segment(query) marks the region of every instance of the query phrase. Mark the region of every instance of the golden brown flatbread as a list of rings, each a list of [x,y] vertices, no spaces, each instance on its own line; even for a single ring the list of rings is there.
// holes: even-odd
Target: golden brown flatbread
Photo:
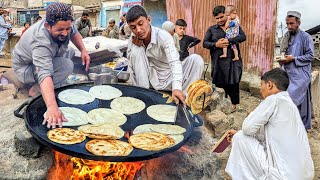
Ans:
[[[49,131],[47,133],[48,138],[52,141],[61,144],[74,144],[83,142],[86,138],[85,134],[79,131],[69,128],[57,128]]]
[[[130,136],[129,141],[130,144],[136,148],[149,151],[157,151],[165,149],[175,144],[175,142],[173,139],[166,135],[154,132],[144,132],[142,133]]]
[[[87,136],[91,138],[104,139],[119,139],[123,137],[124,135],[124,131],[118,126],[114,124],[101,124],[99,125],[84,125],[79,127],[78,130],[86,134],[87,134]]]
[[[133,147],[128,143],[122,141],[116,140],[108,140],[94,139],[96,140],[92,140],[85,144],[87,145],[85,146],[88,151],[95,155],[104,156],[127,156],[133,151]]]

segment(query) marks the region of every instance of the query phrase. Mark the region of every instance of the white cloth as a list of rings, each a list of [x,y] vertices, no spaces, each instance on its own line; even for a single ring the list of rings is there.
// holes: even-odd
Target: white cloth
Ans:
[[[314,168],[307,135],[306,131],[300,117],[298,109],[292,101],[287,91],[268,96],[245,120],[242,126],[242,130],[235,134],[232,140],[232,147],[226,169],[226,171],[233,179],[240,180],[272,179],[287,180],[311,180],[314,176]]]
[[[204,64],[203,60],[200,56],[195,54],[190,56],[185,60],[181,63],[179,59],[179,54],[175,47],[174,43],[173,38],[169,33],[161,29],[151,26],[151,41],[146,49],[144,46],[139,47],[133,44],[129,39],[127,55],[128,53],[130,76],[133,84],[145,88],[149,88],[151,83],[152,87],[157,90],[174,90],[176,89],[185,91],[188,85],[201,77],[203,70]]]

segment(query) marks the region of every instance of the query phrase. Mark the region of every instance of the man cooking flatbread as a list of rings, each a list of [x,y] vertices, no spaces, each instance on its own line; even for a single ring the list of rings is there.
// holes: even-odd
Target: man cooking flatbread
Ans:
[[[81,36],[72,23],[73,20],[71,7],[69,5],[62,3],[52,3],[47,7],[46,14],[46,19],[30,27],[21,38],[19,42],[16,45],[12,53],[12,60],[14,73],[17,79],[25,86],[32,86],[29,91],[29,95],[32,96],[38,93],[42,92],[43,98],[47,107],[47,114],[45,118],[44,124],[47,123],[47,128],[54,127],[57,125],[62,126],[61,122],[65,119],[58,107],[55,97],[54,88],[62,86],[67,78],[73,71],[73,63],[71,59],[74,55],[74,50],[68,47],[70,39],[81,52],[82,64],[86,66],[86,70],[88,69],[90,62],[90,58],[85,49]]]
[[[133,84],[142,87],[147,88],[151,87],[157,90],[172,90],[172,98],[177,104],[179,101],[185,103],[185,94],[188,86],[194,81],[200,79],[203,70],[204,62],[200,59],[192,59],[192,61],[185,61],[181,62],[179,59],[179,54],[175,47],[174,41],[171,35],[164,30],[151,26],[150,22],[150,18],[143,7],[138,5],[133,7],[126,13],[127,22],[131,30],[135,34],[129,39],[127,55],[128,54],[130,74]]]

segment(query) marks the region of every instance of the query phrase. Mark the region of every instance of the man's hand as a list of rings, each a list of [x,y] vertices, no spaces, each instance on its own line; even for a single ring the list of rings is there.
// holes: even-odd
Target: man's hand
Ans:
[[[90,57],[86,51],[87,50],[85,50],[81,51],[81,53],[82,65],[86,65],[86,70],[87,72],[90,64]]]
[[[227,130],[229,131],[227,136],[227,140],[228,142],[232,142],[232,139],[233,135],[237,133],[237,131],[232,129],[231,130]]]
[[[142,47],[143,42],[144,41],[140,39],[136,36],[132,36],[132,43],[140,47],[141,45]]]
[[[183,103],[184,106],[186,106],[186,102],[185,101],[186,97],[185,94],[180,90],[176,89],[172,91],[172,97],[173,101],[177,104],[179,104],[179,100],[182,104]]]
[[[215,45],[217,48],[227,48],[229,44],[229,43],[228,39],[222,38],[218,40]]]
[[[62,122],[65,121],[66,123],[67,119],[66,119],[63,114],[58,107],[59,106],[52,106],[47,108],[47,112],[42,124],[44,125],[47,124],[47,128],[55,128],[57,124],[61,129],[62,125]]]
[[[291,55],[285,55],[285,59],[284,60],[280,60],[278,61],[280,65],[291,63],[294,59],[295,58]]]

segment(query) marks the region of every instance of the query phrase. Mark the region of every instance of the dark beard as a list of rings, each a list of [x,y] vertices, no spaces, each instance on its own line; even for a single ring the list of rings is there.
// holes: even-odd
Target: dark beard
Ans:
[[[299,30],[295,30],[293,31],[289,31],[290,35],[295,35],[298,31]]]
[[[57,43],[59,45],[61,45],[66,42],[68,38],[67,38],[63,41],[59,40],[59,38],[57,37],[52,37],[53,41]]]

